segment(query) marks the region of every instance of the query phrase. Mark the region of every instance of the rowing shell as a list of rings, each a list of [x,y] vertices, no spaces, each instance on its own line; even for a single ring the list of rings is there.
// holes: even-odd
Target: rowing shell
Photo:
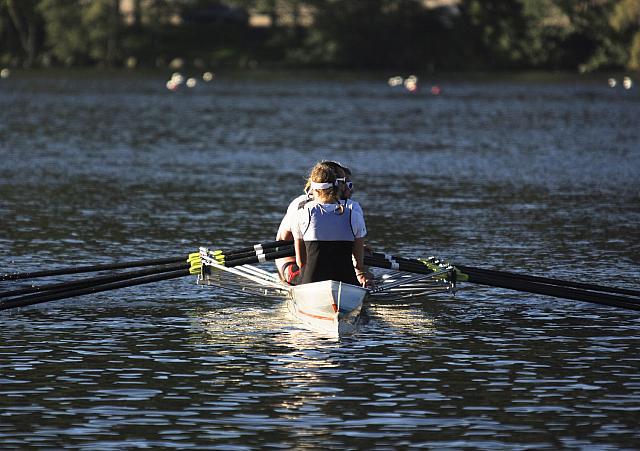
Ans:
[[[253,265],[243,265],[230,268],[219,264],[213,261],[207,261],[203,267],[205,268],[198,280],[198,284],[209,285],[214,285],[226,290],[257,294],[266,297],[285,298],[288,310],[295,319],[308,329],[332,337],[339,337],[353,334],[357,332],[362,322],[361,315],[365,299],[368,294],[368,290],[364,288],[337,281],[324,281],[295,286],[287,285],[280,281],[276,274],[265,271]],[[246,280],[253,282],[250,286],[246,286]],[[240,281],[234,276],[241,277]],[[245,278],[245,285],[241,283]]]
[[[265,270],[256,265],[246,264],[235,266],[226,266],[217,261],[206,248],[200,248],[202,271],[198,278],[198,285],[211,285],[224,290],[258,295],[264,297],[286,299],[288,309],[293,317],[309,330],[333,337],[340,337],[355,334],[362,324],[364,307],[370,299],[383,302],[405,300],[412,297],[453,291],[454,286],[440,277],[450,271],[446,269],[429,274],[408,274],[401,271],[386,271],[376,276],[376,287],[371,289],[331,280],[293,286],[283,283],[276,273]]]
[[[358,331],[362,321],[361,314],[364,302],[368,294],[367,289],[338,281],[329,280],[290,287],[287,301],[289,312],[309,329],[332,336],[337,337],[353,334]]]

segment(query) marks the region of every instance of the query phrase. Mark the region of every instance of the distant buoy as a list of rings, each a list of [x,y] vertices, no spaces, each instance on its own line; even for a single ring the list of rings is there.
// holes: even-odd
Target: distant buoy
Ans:
[[[12,74],[11,73],[10,69],[6,68],[2,68],[4,69],[0,70],[0,78],[5,79],[10,78],[8,77]]]
[[[185,62],[183,58],[174,58],[169,64],[169,68],[174,70],[183,68]]]
[[[404,87],[410,92],[416,92],[418,88],[417,81],[417,80],[418,79],[409,77],[404,82]]]
[[[212,72],[205,72],[202,77],[205,82],[209,82],[213,80],[215,76],[214,75]]]
[[[608,82],[609,87],[613,88],[616,87],[617,83],[616,79],[614,78],[610,78],[609,77]]]
[[[196,86],[197,82],[198,81],[194,78],[188,78],[186,82],[186,86],[189,88],[193,88]]]
[[[439,86],[435,85],[436,86],[432,86],[431,90],[431,94],[435,95],[436,96],[440,95],[441,91],[441,88]]]
[[[628,90],[632,88],[633,83],[630,77],[624,77],[623,82],[623,87]]]
[[[126,67],[129,69],[135,69],[137,65],[137,58],[132,56],[126,59]]]
[[[388,79],[388,85],[391,87],[401,86],[402,85],[404,80],[403,79],[401,76],[395,76]]]

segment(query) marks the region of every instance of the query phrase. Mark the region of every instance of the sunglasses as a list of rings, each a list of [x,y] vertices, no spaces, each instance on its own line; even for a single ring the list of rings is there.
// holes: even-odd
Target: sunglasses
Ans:
[[[353,187],[354,185],[352,181],[346,181],[346,177],[336,178],[336,182],[343,183],[344,183],[349,190],[353,190]]]

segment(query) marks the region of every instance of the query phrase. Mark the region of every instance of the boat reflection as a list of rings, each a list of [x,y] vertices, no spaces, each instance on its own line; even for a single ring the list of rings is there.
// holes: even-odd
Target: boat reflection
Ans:
[[[333,349],[339,349],[341,343],[345,343],[345,337],[340,338],[311,330],[299,321],[289,309],[286,300],[266,300],[259,298],[246,298],[242,300],[235,294],[224,294],[215,305],[208,304],[194,311],[192,318],[197,332],[193,339],[200,344],[220,344],[227,343],[236,347],[246,345],[250,346],[262,342],[265,346],[269,343],[276,345],[279,349],[312,350],[327,352]],[[380,333],[387,337],[394,335],[404,336],[431,335],[437,331],[436,322],[430,313],[414,303],[392,304],[369,304],[363,309],[361,330],[347,339],[348,342],[364,337],[370,339]]]

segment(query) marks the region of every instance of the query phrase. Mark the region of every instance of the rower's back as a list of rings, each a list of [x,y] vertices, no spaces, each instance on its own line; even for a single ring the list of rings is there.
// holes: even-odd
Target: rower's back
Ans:
[[[346,182],[344,170],[340,166],[330,162],[319,162],[310,170],[309,187],[313,199],[298,210],[295,223],[292,229],[296,253],[296,261],[302,272],[300,283],[308,283],[329,280],[341,281],[356,285],[363,274],[363,253],[366,230],[362,208],[353,208],[357,204],[351,201],[341,201],[342,190]]]
[[[305,205],[298,213],[298,236],[303,240],[306,253],[306,261],[303,267],[301,283],[307,283],[325,280],[335,280],[357,285],[359,284],[355,274],[352,258],[354,242],[357,238],[363,238],[366,234],[366,229],[361,209],[354,210],[354,202],[350,201],[327,203],[312,201]]]

